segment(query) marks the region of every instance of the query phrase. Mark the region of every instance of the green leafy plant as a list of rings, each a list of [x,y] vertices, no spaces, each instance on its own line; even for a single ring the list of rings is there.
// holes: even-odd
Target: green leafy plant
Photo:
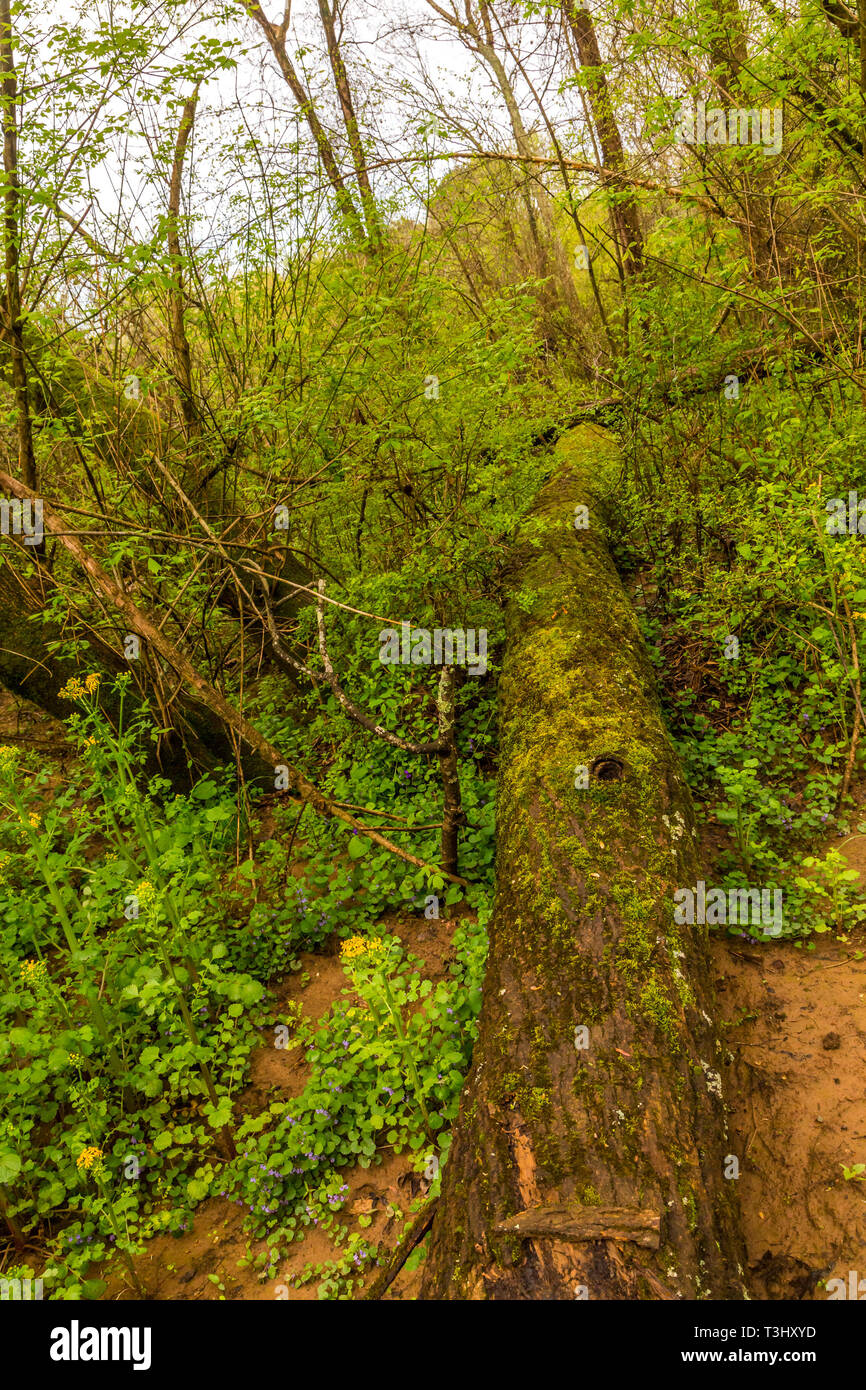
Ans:
[[[805,911],[814,931],[819,933],[831,930],[846,931],[860,924],[866,917],[866,904],[858,892],[859,872],[851,868],[839,849],[830,848],[823,857],[808,856],[803,859],[800,868],[808,872],[797,874],[793,881],[803,896]]]

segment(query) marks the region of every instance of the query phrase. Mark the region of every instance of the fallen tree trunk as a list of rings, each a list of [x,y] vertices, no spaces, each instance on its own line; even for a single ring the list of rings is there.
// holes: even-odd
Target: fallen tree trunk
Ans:
[[[370,826],[356,819],[340,804],[332,800],[307,779],[299,769],[283,759],[281,754],[222,692],[202,677],[183,650],[172,642],[149,614],[138,607],[129,594],[84,547],[59,516],[43,500],[42,518],[45,531],[56,537],[86,575],[93,588],[128,624],[130,629],[174,670],[190,696],[197,701],[245,746],[275,772],[279,769],[284,782],[282,789],[313,808],[322,818],[339,820],[349,828],[416,868],[438,873],[445,879],[465,886],[466,881],[446,869],[431,865],[391,841]],[[35,494],[17,479],[0,470],[0,486],[13,496],[25,500],[37,501]]]
[[[507,611],[507,642],[500,689],[500,772],[496,895],[479,1033],[448,1160],[420,1295],[428,1299],[610,1299],[743,1298],[743,1257],[734,1182],[724,1179],[728,1143],[704,927],[675,926],[673,893],[698,879],[691,800],[656,702],[653,677],[632,608],[606,549],[600,473],[617,463],[612,437],[587,424],[565,435],[556,448],[560,469],[541,492],[521,548]],[[588,507],[589,529],[573,529],[578,504]]]
[[[123,657],[91,632],[87,638],[88,656],[87,663],[60,656],[47,645],[69,640],[71,633],[52,621],[45,621],[43,603],[36,583],[16,574],[0,553],[0,686],[63,721],[74,708],[59,692],[71,678],[80,677],[84,670],[98,670],[102,675],[114,676],[130,669]],[[165,775],[177,792],[187,791],[197,778],[195,773],[235,761],[234,745],[203,705],[181,698],[172,712],[177,726],[166,730],[156,747],[148,750],[146,768],[149,776]],[[116,729],[120,711],[118,695],[106,685],[101,696],[101,708]],[[248,781],[267,773],[269,786],[272,782],[272,771],[258,759],[248,758],[243,767]],[[126,721],[142,706],[136,690],[127,693],[125,704]]]
[[[831,330],[824,330],[815,335],[788,335],[770,349],[765,345],[746,350],[728,348],[716,363],[678,369],[642,384],[640,389],[578,403],[574,415],[563,425],[565,430],[590,421],[605,425],[612,412],[632,408],[647,416],[652,406],[677,406],[694,397],[721,392],[732,377],[744,383],[766,379],[778,367],[779,361],[792,351],[817,362],[828,358],[839,343],[838,335]],[[556,430],[549,430],[548,438],[558,437]]]

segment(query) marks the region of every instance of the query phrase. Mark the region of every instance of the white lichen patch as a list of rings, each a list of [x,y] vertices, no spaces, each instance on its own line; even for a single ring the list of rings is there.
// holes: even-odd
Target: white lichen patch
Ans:
[[[707,1062],[701,1060],[700,1064],[704,1072],[708,1090],[713,1095],[722,1100],[722,1080],[720,1074],[712,1069]]]
[[[686,825],[682,813],[677,810],[671,819],[665,815],[662,816],[662,821],[670,833],[672,844],[676,845],[686,832]]]

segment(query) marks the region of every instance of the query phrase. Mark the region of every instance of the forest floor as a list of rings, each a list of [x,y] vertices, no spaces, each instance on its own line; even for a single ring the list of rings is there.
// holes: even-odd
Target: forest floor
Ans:
[[[237,1267],[249,1248],[254,1256],[267,1248],[267,1240],[254,1241],[244,1232],[244,1211],[227,1199],[213,1198],[199,1205],[188,1230],[179,1237],[169,1235],[154,1237],[136,1263],[137,1272],[150,1297],[162,1300],[236,1299],[253,1300],[293,1299],[317,1300],[319,1279],[295,1287],[293,1283],[309,1265],[321,1265],[339,1259],[342,1252],[329,1231],[312,1227],[293,1246],[274,1277],[261,1282],[254,1266]],[[389,1250],[395,1248],[412,1207],[425,1195],[429,1184],[415,1169],[409,1153],[397,1154],[387,1149],[380,1152],[378,1162],[368,1168],[357,1165],[340,1172],[350,1191],[338,1222],[350,1233],[363,1231],[371,1242]],[[271,983],[276,1013],[283,1015],[290,1004],[298,1005],[309,1023],[318,1021],[348,986],[337,941],[329,954],[299,953],[301,969]],[[255,1115],[275,1101],[299,1096],[310,1074],[300,1049],[277,1050],[269,1032],[263,1029],[263,1047],[252,1055],[250,1082],[239,1097],[237,1111]],[[452,957],[451,939],[458,920],[431,920],[387,916],[380,923],[387,932],[399,937],[406,950],[424,961],[424,975],[435,983],[445,977]],[[389,1298],[414,1297],[421,1272],[402,1271],[385,1296]],[[120,1270],[110,1282],[103,1299],[136,1297]],[[374,1265],[364,1281],[369,1284],[379,1271]]]
[[[866,1160],[866,958],[859,958],[858,932],[847,945],[830,935],[817,937],[814,952],[788,943],[766,946],[715,937],[711,946],[719,1015],[726,1025],[724,1036],[731,1058],[725,1077],[725,1091],[730,1107],[731,1152],[740,1155],[739,1193],[754,1297],[770,1299],[827,1299],[826,1279],[842,1278],[848,1288],[849,1271],[859,1269],[866,1276],[866,1182],[845,1178],[842,1171]],[[859,835],[841,848],[866,890],[866,837]]]
[[[825,938],[812,953],[787,943],[767,947],[714,938],[711,949],[718,1004],[730,1058],[725,1077],[730,1114],[730,1151],[740,1157],[739,1191],[753,1297],[774,1300],[826,1299],[822,1283],[857,1269],[866,1245],[866,1183],[844,1179],[842,1168],[866,1160],[866,959],[856,960],[853,947]],[[319,1265],[340,1256],[328,1232],[312,1229],[295,1244],[276,1277],[261,1284],[254,1269],[236,1267],[248,1248],[241,1210],[223,1198],[200,1205],[190,1229],[181,1237],[161,1236],[151,1241],[136,1268],[150,1296],[159,1299],[317,1299],[317,1280],[296,1288],[292,1284],[308,1263]],[[386,1152],[376,1166],[345,1170],[350,1196],[341,1219],[350,1231],[360,1230],[359,1217],[371,1218],[366,1234],[386,1249],[395,1246],[403,1225],[393,1208],[406,1212],[427,1186],[405,1156]],[[274,1099],[298,1095],[308,1074],[299,1053],[277,1051],[269,1042],[254,1056],[251,1081],[242,1098],[243,1108],[254,1112]],[[303,956],[303,973],[288,976],[276,986],[279,1005],[296,999],[310,1020],[320,1017],[346,984],[338,956]],[[431,979],[439,979],[446,969],[453,921],[386,923],[424,963]],[[385,1298],[413,1299],[420,1280],[420,1270],[400,1273]],[[120,1276],[109,1287],[105,1298],[133,1297]],[[849,861],[866,869],[866,837],[862,837]],[[267,1243],[252,1243],[254,1254]]]
[[[788,942],[766,945],[728,936],[711,939],[711,956],[719,1013],[729,1057],[724,1084],[730,1112],[730,1152],[740,1158],[739,1192],[753,1298],[775,1300],[825,1299],[828,1278],[848,1279],[866,1250],[866,1182],[843,1177],[843,1169],[866,1161],[866,952],[861,959],[857,933],[846,943],[830,933],[814,938],[815,950]],[[254,1265],[237,1266],[245,1255],[265,1250],[268,1243],[252,1241],[243,1229],[244,1211],[225,1198],[202,1202],[184,1235],[153,1237],[137,1261],[137,1271],[150,1297],[159,1300],[318,1299],[319,1278],[294,1286],[307,1267],[333,1262],[341,1253],[329,1232],[313,1227],[293,1245],[274,1277],[261,1282]],[[375,1165],[344,1170],[349,1196],[339,1222],[351,1232],[362,1231],[384,1251],[395,1247],[411,1210],[429,1186],[407,1155],[384,1151]],[[300,970],[271,983],[277,1013],[295,1002],[311,1022],[323,1015],[347,985],[336,940],[328,953],[303,953]],[[255,1114],[274,1100],[300,1095],[308,1074],[300,1049],[278,1051],[264,1029],[262,1048],[253,1055],[250,1079],[239,1100],[239,1110]],[[448,972],[455,921],[393,916],[382,921],[425,965],[425,974],[435,982]],[[16,742],[62,762],[68,751],[62,726],[31,709],[0,701],[0,741]],[[860,888],[866,893],[866,835],[833,842],[860,873]],[[403,1269],[384,1297],[391,1299],[416,1298],[421,1269]],[[105,1300],[134,1298],[126,1278],[119,1272],[110,1278]]]
[[[729,1054],[724,1086],[730,1107],[730,1152],[740,1156],[739,1190],[753,1297],[774,1300],[826,1299],[826,1279],[847,1277],[866,1249],[866,1183],[843,1178],[842,1167],[866,1161],[866,957],[856,960],[857,947],[826,936],[811,952],[788,942],[767,946],[715,937],[710,945],[719,1013]],[[340,1252],[327,1232],[312,1229],[292,1249],[275,1279],[260,1283],[254,1270],[236,1268],[248,1245],[241,1211],[226,1200],[214,1199],[201,1205],[188,1232],[180,1238],[166,1236],[153,1239],[136,1267],[151,1296],[160,1299],[316,1299],[317,1281],[295,1288],[291,1283],[306,1267],[335,1259]],[[379,1165],[345,1170],[350,1193],[343,1221],[350,1231],[359,1230],[358,1217],[371,1217],[367,1236],[387,1249],[395,1246],[404,1224],[393,1208],[406,1212],[427,1187],[406,1156],[385,1152]],[[310,1020],[317,1019],[346,986],[338,955],[303,955],[303,972],[286,977],[276,988],[279,1005],[297,1000]],[[278,1051],[268,1043],[254,1056],[251,1081],[242,1099],[245,1110],[258,1110],[271,1100],[299,1094],[308,1073],[299,1054]],[[424,964],[434,982],[447,970],[453,922],[410,919],[385,923]],[[409,1300],[416,1296],[421,1269],[401,1273],[384,1297]],[[844,845],[849,862],[866,876],[866,835]],[[132,1297],[118,1278],[105,1297]],[[218,1275],[223,1290],[208,1275]]]

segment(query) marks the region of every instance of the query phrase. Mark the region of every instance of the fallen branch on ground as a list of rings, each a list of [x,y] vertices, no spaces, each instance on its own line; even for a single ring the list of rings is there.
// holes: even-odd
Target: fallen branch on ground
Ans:
[[[202,704],[266,762],[276,769],[284,769],[289,790],[323,817],[336,819],[398,857],[418,868],[438,873],[451,881],[466,886],[466,880],[428,863],[404,850],[359,821],[331,801],[297,769],[285,761],[279,751],[213,686],[202,677],[182,651],[174,645],[149,616],[141,611],[127,594],[75,537],[69,534],[63,521],[45,505],[43,500],[43,525],[55,536],[74,558],[87,575],[95,589],[126,619],[132,629],[170,664],[185,684],[194,691]],[[36,500],[37,495],[23,484],[0,470],[0,484],[10,494],[24,500]]]

